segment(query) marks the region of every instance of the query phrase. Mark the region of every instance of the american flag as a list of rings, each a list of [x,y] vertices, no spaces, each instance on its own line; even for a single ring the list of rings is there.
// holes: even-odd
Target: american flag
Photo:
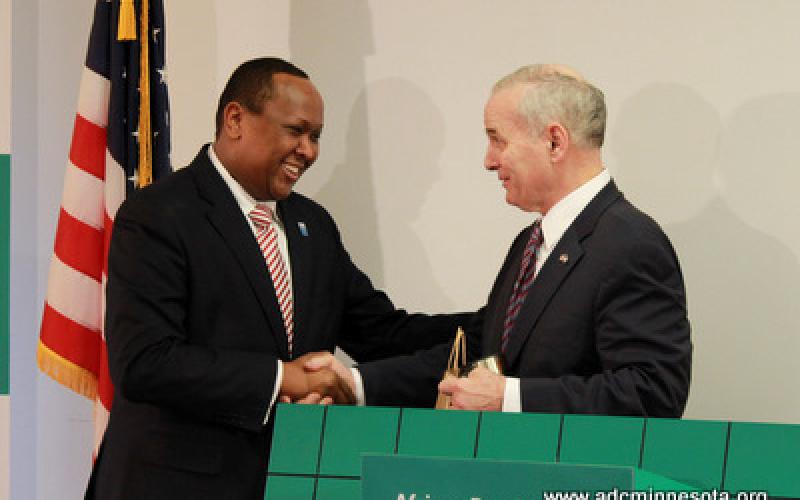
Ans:
[[[170,146],[168,101],[166,81],[164,16],[162,0],[136,0],[131,11],[125,0],[97,0],[82,77],[58,223],[41,328],[37,357],[40,369],[60,383],[95,401],[95,454],[102,439],[113,397],[113,388],[109,376],[103,324],[108,245],[116,211],[129,192],[150,182],[149,169],[154,180],[171,172],[169,156]],[[120,19],[121,2],[122,16],[135,40],[119,41]],[[151,161],[139,153],[150,135]],[[147,120],[140,120],[140,103],[150,116],[149,135]],[[140,68],[147,70],[142,80]]]

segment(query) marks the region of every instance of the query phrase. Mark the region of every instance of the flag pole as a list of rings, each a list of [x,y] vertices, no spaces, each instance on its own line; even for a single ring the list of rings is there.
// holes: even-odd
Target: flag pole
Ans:
[[[139,121],[139,153],[138,176],[138,188],[144,187],[152,183],[152,139],[150,113],[150,75],[149,52],[149,0],[141,0],[141,24],[140,47],[140,98]]]

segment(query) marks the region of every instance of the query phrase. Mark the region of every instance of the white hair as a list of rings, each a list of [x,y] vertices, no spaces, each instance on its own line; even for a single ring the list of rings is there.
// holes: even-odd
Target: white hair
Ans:
[[[518,85],[524,85],[528,87],[519,104],[519,113],[526,118],[532,131],[538,134],[547,123],[554,121],[559,123],[567,129],[573,141],[582,146],[600,148],[604,140],[606,117],[606,108],[603,93],[572,69],[565,66],[537,64],[522,67],[501,79],[494,85],[492,93]]]

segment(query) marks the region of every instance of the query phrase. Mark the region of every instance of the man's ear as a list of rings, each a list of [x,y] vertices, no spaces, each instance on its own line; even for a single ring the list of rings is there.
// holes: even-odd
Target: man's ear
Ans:
[[[237,139],[241,138],[242,132],[242,122],[244,114],[244,108],[240,103],[233,101],[226,105],[223,111],[223,120],[221,133],[232,139]]]
[[[546,140],[549,141],[550,148],[549,146],[551,161],[555,163],[560,162],[564,159],[570,145],[570,139],[569,134],[565,127],[559,123],[555,122],[552,122],[545,127]]]

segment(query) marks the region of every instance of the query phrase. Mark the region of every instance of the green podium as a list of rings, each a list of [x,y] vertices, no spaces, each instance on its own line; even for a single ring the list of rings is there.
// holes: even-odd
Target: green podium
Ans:
[[[410,485],[427,470],[452,471],[447,480],[459,481],[459,474],[477,483],[482,474],[491,479],[503,474],[527,476],[553,478],[553,466],[586,479],[600,475],[618,482],[582,484],[570,478],[565,484],[575,484],[566,491],[594,491],[593,500],[613,498],[605,495],[620,483],[619,491],[631,488],[619,479],[629,476],[633,490],[651,496],[615,497],[619,500],[672,498],[699,499],[800,499],[800,425],[549,414],[521,414],[371,407],[279,405],[276,409],[276,418],[265,500],[317,500],[362,499],[362,486],[367,495],[364,500],[426,499],[424,491],[403,490],[400,483]],[[375,485],[387,485],[393,496],[382,496]],[[549,488],[558,486],[542,481],[528,488]],[[396,487],[389,488],[389,477],[403,479]],[[439,493],[429,494],[431,500],[449,498]],[[502,496],[483,496],[482,500],[507,498]]]

